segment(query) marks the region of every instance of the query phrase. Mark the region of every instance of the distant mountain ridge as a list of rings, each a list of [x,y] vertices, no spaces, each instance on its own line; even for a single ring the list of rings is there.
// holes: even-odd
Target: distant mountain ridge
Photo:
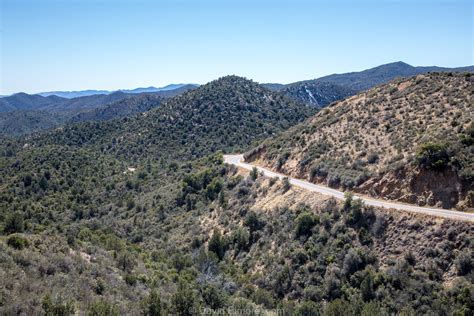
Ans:
[[[158,106],[161,102],[160,98],[169,98],[197,88],[197,84],[171,84],[161,88],[147,87],[128,90],[118,90],[113,92],[104,90],[90,90],[70,92],[58,91],[31,95],[24,93],[19,93],[9,96],[0,98],[0,134],[13,135],[19,135],[53,127],[72,121],[103,120],[135,114]],[[415,67],[403,62],[394,62],[358,72],[353,72],[341,74],[334,74],[311,80],[301,81],[289,84],[268,83],[261,86],[296,101],[317,109],[321,109],[332,103],[352,96],[364,90],[389,82],[396,78],[408,77],[429,72],[474,72],[474,66],[451,68],[433,66],[421,67]],[[153,94],[153,97],[127,101],[132,97],[145,94]],[[72,98],[74,94],[82,96]],[[153,99],[153,103],[148,102]]]
[[[157,91],[151,91],[151,88],[138,88],[142,90],[121,90],[104,94],[95,94],[70,98],[66,98],[55,95],[44,96],[37,94],[27,94],[23,92],[0,98],[0,113],[5,112],[9,112],[21,110],[33,110],[62,111],[67,111],[71,110],[75,111],[87,108],[93,108],[140,94],[147,93],[155,94],[164,97],[171,97],[192,89],[197,87],[194,85],[169,85]]]
[[[129,98],[125,98],[115,102],[87,111],[78,113],[67,121],[70,123],[89,121],[102,121],[124,117],[148,111],[160,105],[165,98],[156,94],[146,93],[138,94]]]
[[[36,94],[32,95],[24,93],[19,93],[6,97],[0,99],[0,112],[9,112],[21,110],[36,110],[59,111],[76,110],[86,108],[92,108],[104,104],[116,101],[131,96],[123,92],[118,91],[110,94],[101,94],[85,96],[74,98],[63,98],[55,95],[51,95],[46,97]]]
[[[322,77],[314,80],[321,82],[328,82],[344,86],[357,91],[360,91],[368,89],[380,84],[386,83],[398,77],[407,77],[430,72],[474,72],[474,66],[469,66],[453,68],[433,66],[413,66],[401,61],[382,65],[362,71],[339,74],[334,74]]]
[[[195,88],[199,86],[198,84],[191,84],[182,83],[178,84],[170,84],[163,87],[158,88],[153,86],[147,87],[141,87],[133,89],[121,89],[113,91],[107,90],[91,90],[69,91],[54,91],[37,93],[37,95],[46,97],[54,95],[64,98],[73,98],[87,96],[102,94],[110,94],[121,91],[122,92],[131,94],[144,93],[150,93],[163,91],[167,91],[182,88],[186,86]]]
[[[92,121],[101,121],[138,114],[159,106],[164,99],[173,97],[195,88],[191,85],[185,85],[178,88],[148,93],[126,93],[122,91],[118,91],[108,94],[91,95],[68,99],[53,95],[46,97],[21,93],[0,99],[0,135],[7,135],[16,136],[56,127],[69,122]]]
[[[0,99],[0,112],[7,112],[19,110],[23,110],[30,109],[36,107],[42,107],[50,105],[66,99],[56,96],[51,96],[45,97],[37,95],[30,95],[22,92],[10,96],[4,97]]]
[[[431,72],[474,72],[474,66],[452,68],[433,66],[420,66],[416,67],[400,61],[382,65],[362,71],[338,74],[334,74],[310,80],[301,81],[284,85],[275,83],[262,84],[267,88],[274,91],[278,91],[290,98],[318,108],[324,107],[335,101],[340,100],[360,92],[388,82],[396,78],[405,78],[420,74]]]

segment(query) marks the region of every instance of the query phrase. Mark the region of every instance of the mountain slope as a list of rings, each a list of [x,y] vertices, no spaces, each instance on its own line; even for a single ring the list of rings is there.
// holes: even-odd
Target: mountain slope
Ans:
[[[60,124],[64,121],[64,117],[55,113],[49,113],[41,111],[31,110],[21,110],[17,111],[0,113],[0,135],[16,136],[29,134],[33,132],[51,128]]]
[[[22,94],[2,99],[0,99],[0,134],[13,136],[17,136],[52,128],[70,122],[107,120],[135,114],[146,111],[159,105],[164,98],[170,98],[196,88],[195,85],[183,85],[179,87],[151,93],[126,93],[119,91],[109,94],[100,94],[67,99],[53,95],[46,97],[35,95]],[[18,108],[23,110],[16,110]]]
[[[109,91],[105,90],[83,90],[81,91],[57,91],[43,92],[36,94],[38,95],[46,97],[54,95],[57,96],[64,98],[70,99],[71,98],[84,97],[86,96],[99,95],[111,93]]]
[[[37,109],[53,104],[58,103],[66,100],[57,96],[44,97],[37,95],[31,95],[24,93],[19,93],[6,97],[0,98],[0,112],[7,112],[20,110]]]
[[[13,315],[71,314],[130,315],[140,314],[189,315],[229,312],[233,314],[272,314],[277,309],[283,315],[375,315],[418,314],[437,315],[462,314],[472,306],[472,227],[467,223],[414,216],[377,210],[349,198],[343,203],[292,187],[283,181],[263,178],[257,173],[247,174],[222,162],[219,150],[241,151],[270,134],[277,134],[315,111],[273,93],[246,79],[232,76],[225,77],[165,102],[162,106],[134,117],[102,122],[87,122],[42,134],[10,140],[0,137],[0,314]]]
[[[474,170],[473,141],[474,134],[472,104],[472,76],[434,73],[397,81],[381,86],[347,99],[325,109],[306,122],[293,128],[279,137],[265,142],[259,147],[247,154],[246,158],[289,174],[316,182],[323,182],[330,186],[350,189],[378,197],[384,197],[422,205],[428,204],[444,207],[472,208]]]
[[[60,102],[49,104],[50,105],[40,107],[39,109],[47,111],[57,112],[80,111],[86,109],[90,109],[94,108],[110,103],[128,98],[132,96],[123,92],[118,91],[111,94],[103,94],[87,96],[79,97],[78,98],[66,99]]]
[[[132,94],[145,93],[152,93],[159,92],[170,91],[182,88],[187,86],[190,88],[195,88],[199,85],[191,84],[170,84],[161,88],[157,88],[152,86],[144,88],[126,89],[121,89],[116,91],[100,90],[93,90],[71,91],[58,91],[42,92],[37,94],[45,97],[53,95],[69,99],[74,98],[96,95],[105,94],[105,95],[120,91],[124,93]]]
[[[327,82],[322,82],[309,80],[288,85],[278,91],[282,93],[286,96],[292,99],[309,105],[317,108],[321,108],[331,103],[345,98],[354,95],[356,91],[343,86]]]
[[[100,127],[93,123],[87,123],[74,126],[68,126],[61,130],[50,134],[49,138],[41,137],[41,142],[63,143],[75,146],[97,146],[104,143],[110,143],[107,152],[124,157],[139,159],[141,155],[150,154],[161,156],[172,156],[176,158],[188,158],[197,157],[213,153],[219,150],[231,151],[246,148],[251,141],[261,140],[285,129],[301,121],[315,111],[305,106],[294,102],[276,93],[272,92],[249,80],[235,76],[227,76],[168,100],[155,109],[142,116],[101,123]]]
[[[423,73],[434,72],[474,72],[474,66],[451,68],[433,66],[427,67],[415,67],[403,62],[396,62],[382,65],[362,71],[330,75],[311,80],[297,82],[285,85],[277,84],[264,84],[264,86],[274,91],[278,91],[292,99],[318,108],[323,108],[331,103],[345,98],[354,95],[358,92],[369,89],[380,84],[386,83],[396,78],[408,77]]]
[[[11,96],[0,98],[0,112],[8,112],[20,110],[51,111],[61,112],[68,111],[80,111],[84,109],[89,109],[98,107],[103,105],[135,96],[141,94],[146,93],[164,97],[172,97],[196,88],[196,85],[187,85],[182,84],[161,88],[127,90],[103,93],[96,93],[83,96],[63,98],[53,94],[48,94],[44,96],[40,94],[36,94],[32,95],[24,93],[18,93]]]
[[[432,66],[426,67],[415,67],[400,61],[382,65],[359,72],[353,72],[341,74],[335,74],[322,77],[315,79],[320,82],[327,82],[343,86],[356,91],[360,91],[368,89],[380,84],[386,83],[398,77],[410,77],[419,74],[431,72],[474,72],[474,66],[461,67],[457,68],[452,68]]]
[[[8,112],[20,110],[49,111],[53,111],[57,112],[64,111],[78,111],[87,108],[93,108],[132,96],[121,92],[116,92],[108,95],[104,94],[92,95],[69,99],[60,97],[55,95],[46,96],[46,97],[39,95],[32,95],[24,93],[19,93],[8,97],[0,98],[0,112]]]
[[[108,95],[94,95],[70,99],[62,98],[54,95],[46,97],[35,95],[22,94],[22,98],[17,104],[16,108],[20,108],[20,110],[15,110],[11,107],[2,107],[8,111],[0,112],[0,134],[14,137],[28,134],[56,127],[64,124],[72,118],[83,115],[83,121],[87,118],[93,119],[111,119],[116,112],[119,118],[128,112],[125,107],[118,111],[114,110],[114,103],[127,100],[133,96],[122,92],[118,92]],[[103,115],[99,114],[103,108],[107,108],[110,103],[110,109],[104,111]],[[124,102],[122,103],[132,105],[133,101],[129,103]],[[132,109],[129,113],[136,113]],[[2,104],[2,99],[0,99],[0,107]]]
[[[77,114],[68,120],[69,123],[72,123],[88,121],[101,121],[114,119],[133,115],[151,110],[153,108],[158,107],[163,102],[164,98],[158,95],[152,94],[143,94],[120,100],[107,105]]]

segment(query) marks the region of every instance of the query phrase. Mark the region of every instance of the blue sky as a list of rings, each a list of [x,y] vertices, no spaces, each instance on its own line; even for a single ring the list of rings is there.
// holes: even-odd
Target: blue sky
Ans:
[[[1,33],[0,94],[57,90],[106,89],[132,88],[143,86],[159,86],[181,82],[204,83],[227,74],[242,75],[259,82],[290,82],[319,77],[327,74],[361,70],[385,63],[401,60],[414,65],[460,66],[473,64],[473,2],[457,0],[440,1],[436,0],[312,1],[289,0],[285,1],[254,0],[250,1],[222,0],[127,1],[123,0],[1,0]]]

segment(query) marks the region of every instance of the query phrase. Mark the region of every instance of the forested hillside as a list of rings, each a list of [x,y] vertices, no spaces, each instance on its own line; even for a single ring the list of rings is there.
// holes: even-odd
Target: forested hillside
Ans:
[[[278,90],[286,96],[290,98],[317,108],[319,109],[324,107],[333,102],[343,99],[356,93],[356,90],[340,85],[327,82],[321,82],[313,80],[299,82],[285,86],[285,88]]]
[[[247,174],[223,163],[221,152],[243,152],[270,136],[276,136],[313,114],[314,110],[243,78],[228,76],[166,101],[158,107],[137,116],[98,122],[84,122],[41,134],[15,139],[0,138],[0,314],[93,315],[199,315],[203,313],[226,313],[304,315],[468,314],[472,308],[472,226],[468,223],[391,213],[365,206],[350,197],[343,203],[293,188],[286,180],[264,179],[255,170]]]
[[[159,95],[153,94],[143,94],[124,99],[87,111],[81,112],[68,119],[67,123],[73,123],[89,121],[102,121],[134,116],[134,115],[148,111],[160,105],[165,99]]]
[[[204,311],[224,309],[259,313],[278,310],[287,314],[304,315],[312,314],[337,315],[350,313],[372,315],[391,313],[467,314],[472,307],[472,227],[467,223],[380,212],[349,199],[343,204],[294,189],[283,181],[261,179],[256,172],[248,176],[222,164],[219,155],[191,163],[146,162],[129,169],[112,159],[87,152],[75,151],[45,156],[39,174],[28,174],[28,167],[38,154],[34,152],[24,158],[11,192],[2,193],[3,206],[15,211],[4,214],[1,271],[5,286],[2,293],[2,311],[6,313],[33,313],[62,310],[104,314],[147,313],[158,310],[163,313],[196,315]],[[22,199],[15,199],[15,191]],[[3,179],[13,176],[2,174]]]
[[[272,92],[249,80],[235,76],[227,76],[174,98],[170,99],[155,110],[136,116],[102,123],[90,122],[68,126],[33,140],[34,144],[59,144],[80,147],[85,146],[98,149],[115,156],[134,161],[144,160],[144,157],[186,159],[192,159],[215,153],[219,150],[233,151],[248,147],[251,143],[271,136],[305,119],[315,111],[302,104],[296,103],[276,93]]]
[[[44,96],[19,93],[11,96],[0,98],[0,135],[11,136],[19,136],[54,128],[73,122],[90,121],[100,121],[130,116],[147,111],[160,105],[163,100],[179,95],[196,87],[193,85],[184,85],[174,89],[147,93],[127,92],[118,91],[108,94],[97,94],[71,98],[64,98],[54,95]]]

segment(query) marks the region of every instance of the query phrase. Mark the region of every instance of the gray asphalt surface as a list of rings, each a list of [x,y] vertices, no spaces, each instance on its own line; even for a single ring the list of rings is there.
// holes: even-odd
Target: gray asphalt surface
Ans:
[[[411,212],[424,214],[432,216],[447,218],[457,220],[461,220],[474,222],[474,214],[436,208],[431,208],[399,203],[390,201],[374,199],[362,196],[354,195],[355,198],[359,198],[366,204],[372,206]],[[337,199],[344,200],[344,192],[339,191],[325,186],[294,178],[288,177],[291,184],[303,188],[307,190],[325,195],[331,196]],[[243,162],[243,155],[239,154],[233,155],[224,155],[224,162],[250,171],[254,166],[267,177],[275,177],[282,178],[287,176],[274,172],[268,169]]]

